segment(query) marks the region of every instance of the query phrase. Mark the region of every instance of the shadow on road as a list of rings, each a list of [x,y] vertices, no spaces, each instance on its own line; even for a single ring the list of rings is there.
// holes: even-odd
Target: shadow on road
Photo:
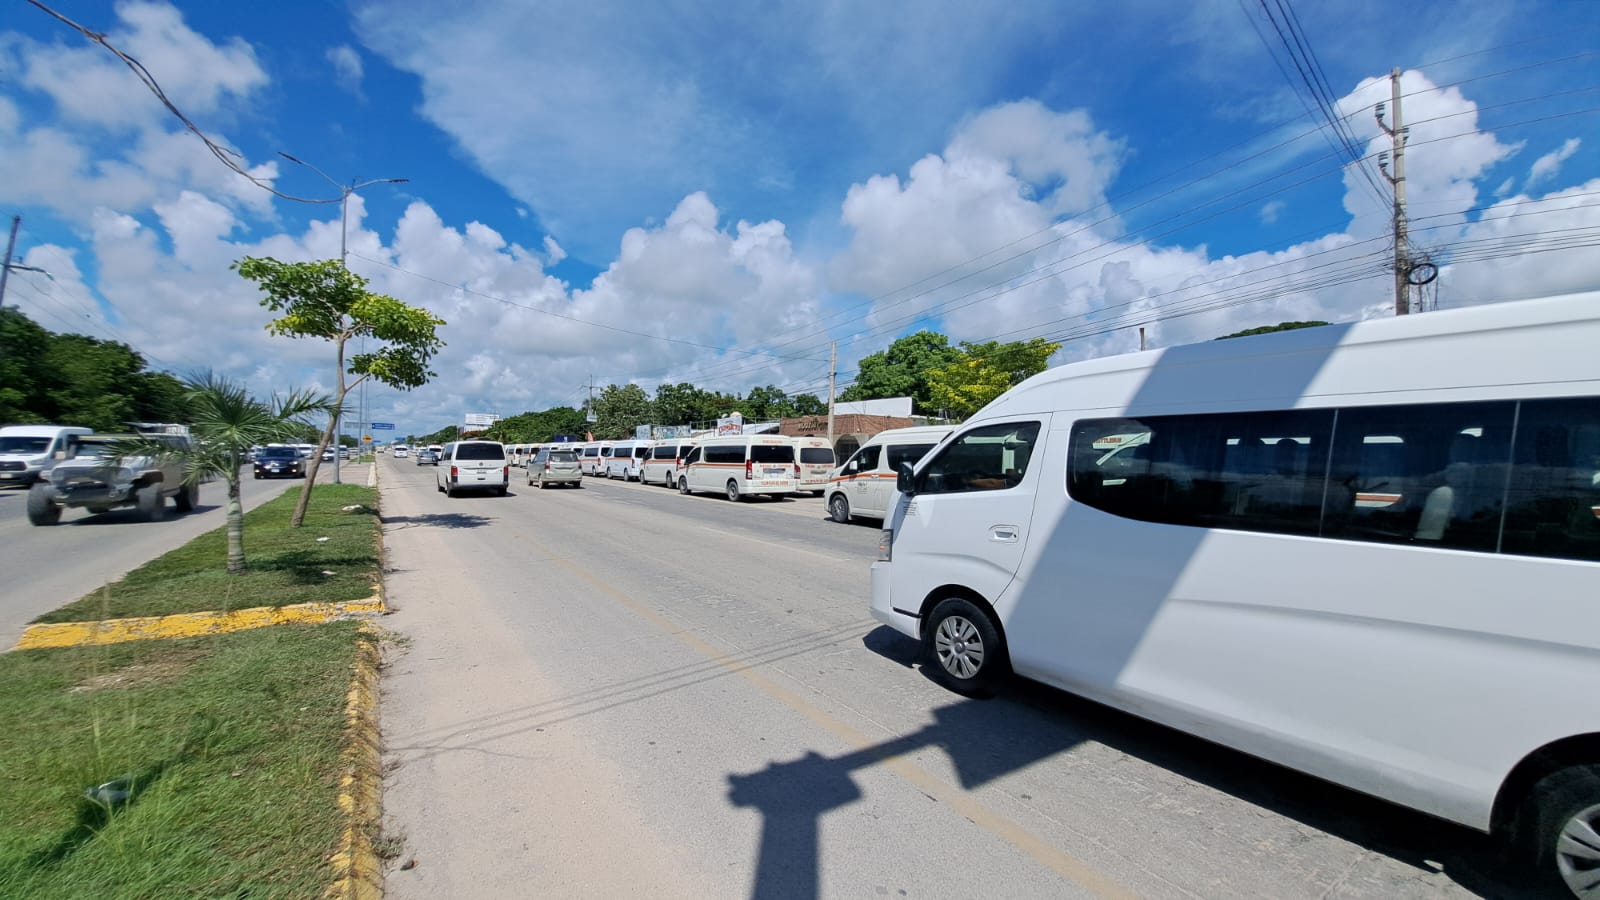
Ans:
[[[436,527],[450,529],[460,529],[481,527],[491,522],[491,517],[482,515],[461,513],[430,513],[411,516],[380,516],[380,521],[386,526],[392,526],[398,529],[417,527]]]
[[[1517,883],[1520,879],[1488,836],[1331,784],[1040,684],[1018,680],[994,701],[959,701],[934,712],[935,721],[917,732],[836,757],[808,753],[797,760],[773,763],[761,771],[727,776],[730,803],[759,810],[764,817],[752,897],[812,898],[819,892],[818,828],[821,815],[862,798],[852,773],[917,750],[939,747],[949,756],[963,790],[970,790],[1085,742],[1098,743],[1425,872],[1440,871],[1467,890],[1485,897],[1540,897]],[[906,668],[917,668],[918,644],[885,626],[864,635],[863,647]]]

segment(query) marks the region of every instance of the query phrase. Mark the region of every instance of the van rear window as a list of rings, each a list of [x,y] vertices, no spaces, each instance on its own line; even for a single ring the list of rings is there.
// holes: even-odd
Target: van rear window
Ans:
[[[456,446],[455,460],[503,460],[505,456],[503,447],[499,444],[477,443],[464,443]]]
[[[833,452],[830,448],[806,447],[800,449],[800,462],[807,464],[825,464],[832,465],[835,460]]]
[[[551,451],[548,456],[548,461],[559,463],[571,463],[577,461],[577,454],[572,451]]]
[[[795,448],[791,445],[751,445],[750,450],[750,461],[760,463],[785,462],[790,463],[794,462],[794,452]]]

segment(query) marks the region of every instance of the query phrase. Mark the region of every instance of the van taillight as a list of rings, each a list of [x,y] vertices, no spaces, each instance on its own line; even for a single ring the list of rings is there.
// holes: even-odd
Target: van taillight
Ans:
[[[794,477],[797,479],[801,478],[801,466],[797,461],[794,465]]]
[[[746,469],[745,476],[747,480],[754,479],[753,466],[753,460],[747,459],[745,469]]]
[[[450,472],[451,479],[457,479],[459,474],[458,466],[452,465]]]
[[[504,466],[502,472],[503,470],[503,477],[509,482],[509,470],[510,466]]]

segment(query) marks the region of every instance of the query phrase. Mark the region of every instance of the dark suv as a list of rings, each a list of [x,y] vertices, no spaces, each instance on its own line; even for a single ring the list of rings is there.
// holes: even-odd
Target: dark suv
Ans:
[[[265,447],[254,460],[254,475],[255,479],[282,477],[306,477],[305,464],[296,447]]]

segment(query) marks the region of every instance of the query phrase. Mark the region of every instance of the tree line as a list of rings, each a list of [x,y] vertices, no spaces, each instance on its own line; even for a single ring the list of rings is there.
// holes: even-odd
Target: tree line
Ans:
[[[467,436],[512,443],[546,443],[559,435],[579,436],[592,432],[596,439],[630,439],[639,425],[710,427],[719,418],[738,412],[748,421],[827,415],[828,402],[812,393],[787,394],[775,384],[754,387],[744,394],[707,390],[687,382],[658,385],[653,397],[637,384],[608,384],[593,398],[593,423],[581,411],[567,405],[505,417],[486,429],[459,434],[454,425],[425,436],[408,435],[409,442],[440,443]],[[947,335],[925,330],[896,340],[886,349],[861,359],[855,379],[837,397],[841,402],[911,396],[914,415],[963,420],[1011,387],[1046,368],[1050,357],[1061,345],[1038,339],[1006,343],[993,342],[951,344]]]

